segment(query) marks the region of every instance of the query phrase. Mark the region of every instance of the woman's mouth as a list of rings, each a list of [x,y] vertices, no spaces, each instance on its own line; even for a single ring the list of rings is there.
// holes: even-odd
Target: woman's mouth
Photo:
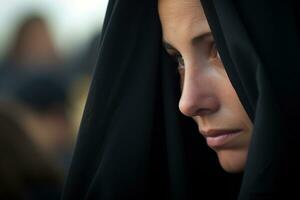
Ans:
[[[241,133],[243,131],[240,129],[222,129],[215,130],[217,129],[213,129],[206,131],[201,131],[200,129],[201,134],[206,138],[207,145],[212,148],[218,148],[223,146],[229,142],[235,137]]]

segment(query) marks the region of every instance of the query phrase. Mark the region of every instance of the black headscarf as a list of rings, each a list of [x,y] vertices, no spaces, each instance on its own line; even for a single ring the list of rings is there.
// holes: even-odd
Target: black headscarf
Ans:
[[[99,57],[86,106],[68,179],[66,183],[63,199],[98,199],[105,200],[128,199],[229,199],[250,200],[275,199],[296,194],[295,186],[300,169],[298,163],[299,131],[296,126],[299,119],[299,91],[297,59],[300,49],[297,14],[293,1],[267,0],[226,0],[203,0],[202,3],[228,75],[242,103],[253,123],[254,127],[246,168],[243,174],[228,174],[222,170],[214,152],[208,148],[194,123],[180,114],[177,106],[180,95],[178,76],[175,72],[175,65],[166,54],[161,45],[161,29],[157,9],[157,1],[149,0],[110,0],[101,37]]]
[[[299,151],[300,140],[298,124],[300,119],[299,115],[300,111],[299,105],[300,99],[299,69],[298,64],[300,48],[299,31],[299,2],[291,0],[285,1],[280,0],[222,1],[202,1],[204,9],[221,54],[223,62],[233,84],[242,102],[254,124],[254,129],[239,199],[286,199],[299,198],[296,188],[299,177]]]

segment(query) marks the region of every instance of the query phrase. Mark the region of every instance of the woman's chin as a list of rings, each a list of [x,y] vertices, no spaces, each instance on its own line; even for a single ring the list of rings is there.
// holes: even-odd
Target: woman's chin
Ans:
[[[217,152],[218,159],[221,166],[226,172],[231,173],[239,173],[243,171],[244,171],[245,166],[247,157],[247,151],[243,150],[221,150]]]

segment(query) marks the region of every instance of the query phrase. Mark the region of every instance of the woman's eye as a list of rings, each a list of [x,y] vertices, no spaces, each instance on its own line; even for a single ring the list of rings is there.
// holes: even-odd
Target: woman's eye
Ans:
[[[217,45],[213,42],[211,46],[210,57],[212,58],[216,58],[218,56],[218,52],[216,46]]]
[[[177,55],[175,56],[177,63],[178,61],[179,67],[185,66],[184,65],[184,60],[182,56],[181,55]]]
[[[215,42],[213,42],[211,46],[210,55],[211,58],[215,58],[220,59],[220,56],[218,50],[217,50]]]

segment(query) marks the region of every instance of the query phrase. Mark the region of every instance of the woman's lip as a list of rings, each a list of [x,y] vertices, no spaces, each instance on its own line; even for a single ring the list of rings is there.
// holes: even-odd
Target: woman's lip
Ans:
[[[234,137],[242,131],[241,129],[224,129],[220,130],[215,130],[201,131],[201,132],[204,136],[206,139],[207,144],[212,148],[220,147],[226,144],[227,143]]]

